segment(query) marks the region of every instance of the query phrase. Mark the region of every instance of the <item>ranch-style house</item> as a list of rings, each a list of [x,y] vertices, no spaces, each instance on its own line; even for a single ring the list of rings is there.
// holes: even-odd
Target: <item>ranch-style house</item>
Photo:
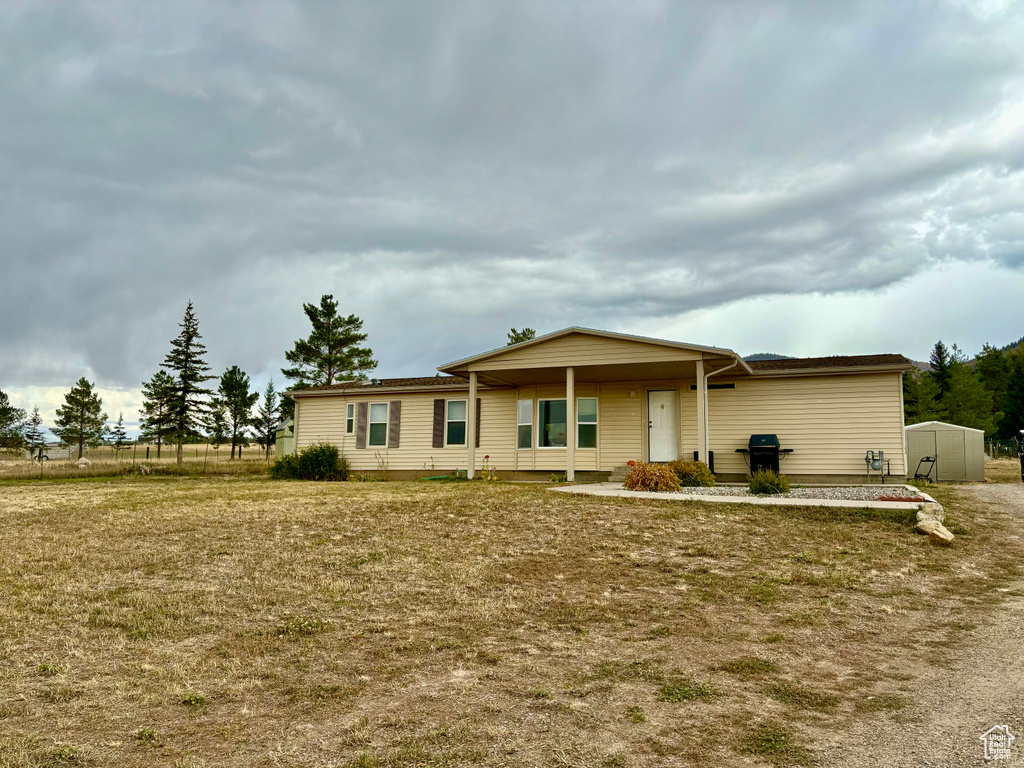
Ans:
[[[728,349],[574,327],[439,366],[439,376],[350,382],[289,392],[295,403],[294,444],[298,450],[322,440],[337,445],[357,473],[386,468],[393,477],[423,477],[464,469],[471,478],[486,463],[503,477],[522,478],[564,473],[569,478],[602,479],[622,470],[630,460],[662,462],[696,458],[709,464],[721,480],[740,480],[768,449],[783,472],[798,482],[863,482],[869,468],[864,460],[868,450],[883,453],[882,469],[872,472],[903,479],[906,475],[901,374],[912,364],[899,354],[748,361]]]

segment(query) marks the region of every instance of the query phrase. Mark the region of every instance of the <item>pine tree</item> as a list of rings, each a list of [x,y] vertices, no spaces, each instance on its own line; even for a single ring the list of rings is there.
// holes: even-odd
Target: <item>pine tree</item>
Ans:
[[[1007,391],[1010,383],[1011,373],[1010,359],[1004,350],[985,344],[981,352],[976,357],[975,369],[979,379],[986,390],[992,394],[994,413],[1005,413],[1007,405]],[[1004,419],[1000,419],[997,424],[997,433],[1000,438],[1009,438],[1015,436],[1006,432],[1003,423]]]
[[[932,379],[939,387],[941,394],[944,395],[949,392],[951,380],[951,374],[950,369],[951,359],[950,354],[948,349],[940,339],[935,345],[930,356],[930,360],[931,370],[928,372]]]
[[[536,331],[533,329],[525,326],[522,330],[518,330],[513,326],[507,335],[508,339],[507,346],[509,346],[533,339],[536,337]]]
[[[162,367],[172,372],[174,382],[173,397],[170,403],[170,422],[172,435],[177,445],[177,464],[182,464],[184,441],[202,425],[202,418],[208,407],[205,398],[213,393],[201,385],[213,377],[207,374],[210,368],[203,359],[207,348],[199,341],[202,337],[199,331],[198,320],[194,312],[193,305],[189,300],[183,320],[179,336],[171,341],[171,350],[166,357]]]
[[[218,401],[224,406],[231,443],[231,458],[235,459],[236,446],[241,457],[241,446],[248,446],[248,428],[254,424],[252,410],[259,397],[258,392],[249,392],[250,378],[237,366],[232,366],[221,376],[218,392]]]
[[[110,431],[109,437],[116,454],[119,458],[121,451],[129,448],[131,444],[127,437],[127,433],[124,427],[123,420],[123,412],[120,412],[117,422]]]
[[[1018,348],[1008,352],[1008,362],[1010,373],[1006,394],[1004,409],[1004,416],[1000,424],[1001,434],[1017,439],[1021,438],[1020,430],[1024,429],[1024,349]]]
[[[0,451],[20,449],[25,445],[26,415],[24,410],[16,408],[11,405],[7,394],[0,390]]]
[[[102,411],[102,400],[94,389],[94,384],[82,377],[77,383],[65,396],[65,405],[57,408],[55,426],[53,430],[63,444],[70,446],[77,446],[79,460],[83,457],[85,446],[95,447],[100,444],[107,430],[106,426],[107,414]]]
[[[45,443],[42,427],[43,420],[37,405],[33,409],[32,413],[27,422],[25,434],[25,443],[31,456],[37,455],[41,456]]]
[[[940,400],[941,393],[939,387],[928,373],[915,370],[904,372],[903,381],[904,395],[905,423],[909,425],[929,421],[946,419],[945,409]]]
[[[175,381],[165,370],[158,370],[151,379],[142,385],[143,406],[140,412],[140,436],[156,441],[157,449],[157,459],[160,459],[162,446],[165,441],[173,438],[174,428],[172,412],[172,406],[175,396]]]
[[[228,427],[226,411],[224,403],[215,397],[211,402],[204,418],[204,425],[206,432],[206,438],[216,450],[228,440]]]
[[[257,443],[264,449],[267,461],[269,461],[271,447],[275,441],[275,428],[277,421],[279,406],[278,396],[272,378],[268,383],[264,393],[263,399],[258,408],[255,423],[257,431]]]
[[[1003,414],[993,414],[993,400],[992,393],[986,390],[972,369],[955,359],[950,368],[950,389],[942,399],[942,403],[950,421],[958,425],[982,430],[991,435],[995,430],[996,421],[1002,418]]]
[[[328,386],[338,382],[367,379],[366,374],[376,368],[377,363],[373,358],[371,348],[358,346],[368,338],[362,331],[363,321],[353,314],[343,318],[337,313],[338,304],[330,294],[321,296],[320,306],[304,303],[303,308],[313,328],[309,337],[296,341],[292,350],[285,353],[286,360],[294,366],[282,370],[282,375],[294,382],[293,389],[301,389],[316,386]],[[282,415],[291,417],[294,405],[290,400],[282,404]]]

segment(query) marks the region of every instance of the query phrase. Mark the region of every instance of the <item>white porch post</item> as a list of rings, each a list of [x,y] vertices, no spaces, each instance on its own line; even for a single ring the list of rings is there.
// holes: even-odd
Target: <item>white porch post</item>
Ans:
[[[698,460],[707,463],[708,459],[707,452],[708,448],[707,441],[706,380],[704,373],[703,359],[698,359],[695,363],[696,370],[697,414],[697,436]]]
[[[475,475],[476,418],[477,382],[477,373],[472,370],[469,374],[469,394],[467,404],[466,440],[467,444],[467,479],[473,479]]]
[[[566,367],[566,410],[567,432],[566,459],[566,479],[569,483],[574,481],[574,454],[576,438],[575,395],[574,367]]]

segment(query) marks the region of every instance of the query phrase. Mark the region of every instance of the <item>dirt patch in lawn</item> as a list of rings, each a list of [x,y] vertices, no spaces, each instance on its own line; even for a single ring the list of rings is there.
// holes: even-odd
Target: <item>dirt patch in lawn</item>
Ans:
[[[261,479],[152,479],[0,485],[0,692],[0,765],[244,765],[248,766],[561,765],[783,765],[809,762],[821,733],[898,712],[914,669],[947,661],[965,632],[1015,577],[1024,542],[1006,537],[1012,521],[991,507],[979,512],[954,498],[940,498],[959,536],[947,549],[913,534],[913,511],[760,507],[571,496],[518,485],[398,483],[305,484]]]

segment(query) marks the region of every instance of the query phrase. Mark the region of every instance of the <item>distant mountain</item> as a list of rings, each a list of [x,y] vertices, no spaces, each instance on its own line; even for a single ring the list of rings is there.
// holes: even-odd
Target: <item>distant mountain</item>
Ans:
[[[795,357],[772,353],[757,353],[742,358],[746,361],[780,360],[789,359],[795,359]]]

